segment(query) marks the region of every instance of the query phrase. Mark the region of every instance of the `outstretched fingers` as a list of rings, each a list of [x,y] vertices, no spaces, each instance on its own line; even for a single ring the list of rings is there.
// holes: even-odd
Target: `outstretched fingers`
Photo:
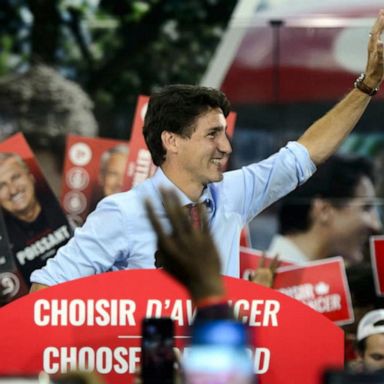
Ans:
[[[146,199],[144,202],[146,210],[148,216],[152,226],[158,237],[158,241],[166,239],[166,235],[161,224],[156,215],[152,204],[150,200]]]
[[[276,271],[279,267],[281,263],[280,259],[279,258],[279,254],[276,254],[272,260],[269,266],[270,269],[273,275],[275,275]]]
[[[161,253],[165,253],[168,257],[177,254],[177,246],[172,238],[164,231],[163,227],[155,213],[152,203],[147,199],[144,203],[149,219],[154,230],[157,235],[158,241],[158,246]]]
[[[267,256],[266,258],[266,253],[264,252],[262,252],[262,255],[259,262],[258,268],[265,268],[266,262]]]
[[[379,14],[373,26],[369,35],[368,48],[368,59],[366,67],[366,81],[370,87],[378,87],[382,81],[384,70],[383,47],[383,43],[381,39],[381,35],[384,30],[384,10],[380,10]]]
[[[380,38],[380,36],[384,29],[384,9],[381,9],[379,12],[378,16],[371,30],[370,36],[371,36],[373,40],[379,40]]]

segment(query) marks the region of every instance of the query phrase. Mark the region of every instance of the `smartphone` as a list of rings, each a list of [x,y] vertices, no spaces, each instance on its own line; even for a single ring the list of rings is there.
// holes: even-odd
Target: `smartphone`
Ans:
[[[241,322],[229,320],[216,320],[195,323],[192,332],[192,342],[188,350],[184,352],[182,363],[185,384],[252,384],[256,383],[256,377],[253,372],[252,362],[249,354],[246,350],[248,343],[248,336],[246,326]]]
[[[143,384],[173,384],[174,380],[174,365],[175,361],[174,346],[174,325],[172,319],[168,318],[145,318],[142,322],[142,341],[141,346],[142,350],[141,375]]]

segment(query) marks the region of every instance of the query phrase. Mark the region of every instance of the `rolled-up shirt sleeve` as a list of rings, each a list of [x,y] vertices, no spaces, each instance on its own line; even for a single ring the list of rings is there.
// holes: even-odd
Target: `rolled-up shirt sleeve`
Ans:
[[[240,211],[243,218],[244,223],[248,222],[264,209],[302,184],[316,171],[316,166],[310,158],[308,151],[304,146],[297,142],[289,142],[286,146],[282,148],[276,153],[264,160],[257,163],[246,166],[238,170],[226,173],[222,190],[225,195],[227,204],[232,204],[234,210]]]

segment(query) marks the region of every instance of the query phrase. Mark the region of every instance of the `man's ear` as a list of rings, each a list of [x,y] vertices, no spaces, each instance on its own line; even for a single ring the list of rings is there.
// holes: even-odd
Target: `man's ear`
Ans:
[[[177,144],[178,140],[178,135],[172,132],[168,131],[163,131],[161,134],[161,138],[163,146],[166,151],[166,153],[177,153],[177,148],[178,148]]]
[[[314,221],[321,224],[326,225],[328,224],[332,216],[333,212],[333,207],[329,201],[325,199],[321,198],[314,198],[312,202],[312,206],[311,211],[313,221]]]

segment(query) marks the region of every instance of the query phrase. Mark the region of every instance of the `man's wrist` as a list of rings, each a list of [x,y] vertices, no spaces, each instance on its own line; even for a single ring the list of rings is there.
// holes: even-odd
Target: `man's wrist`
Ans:
[[[198,308],[202,308],[210,306],[223,304],[227,304],[228,300],[226,296],[223,294],[219,295],[212,295],[203,297],[199,299],[195,300],[195,306]]]
[[[364,81],[366,77],[365,73],[363,73],[355,80],[354,85],[354,87],[364,93],[370,96],[373,96],[378,92],[379,88],[378,86],[374,87],[371,87],[367,85]]]

